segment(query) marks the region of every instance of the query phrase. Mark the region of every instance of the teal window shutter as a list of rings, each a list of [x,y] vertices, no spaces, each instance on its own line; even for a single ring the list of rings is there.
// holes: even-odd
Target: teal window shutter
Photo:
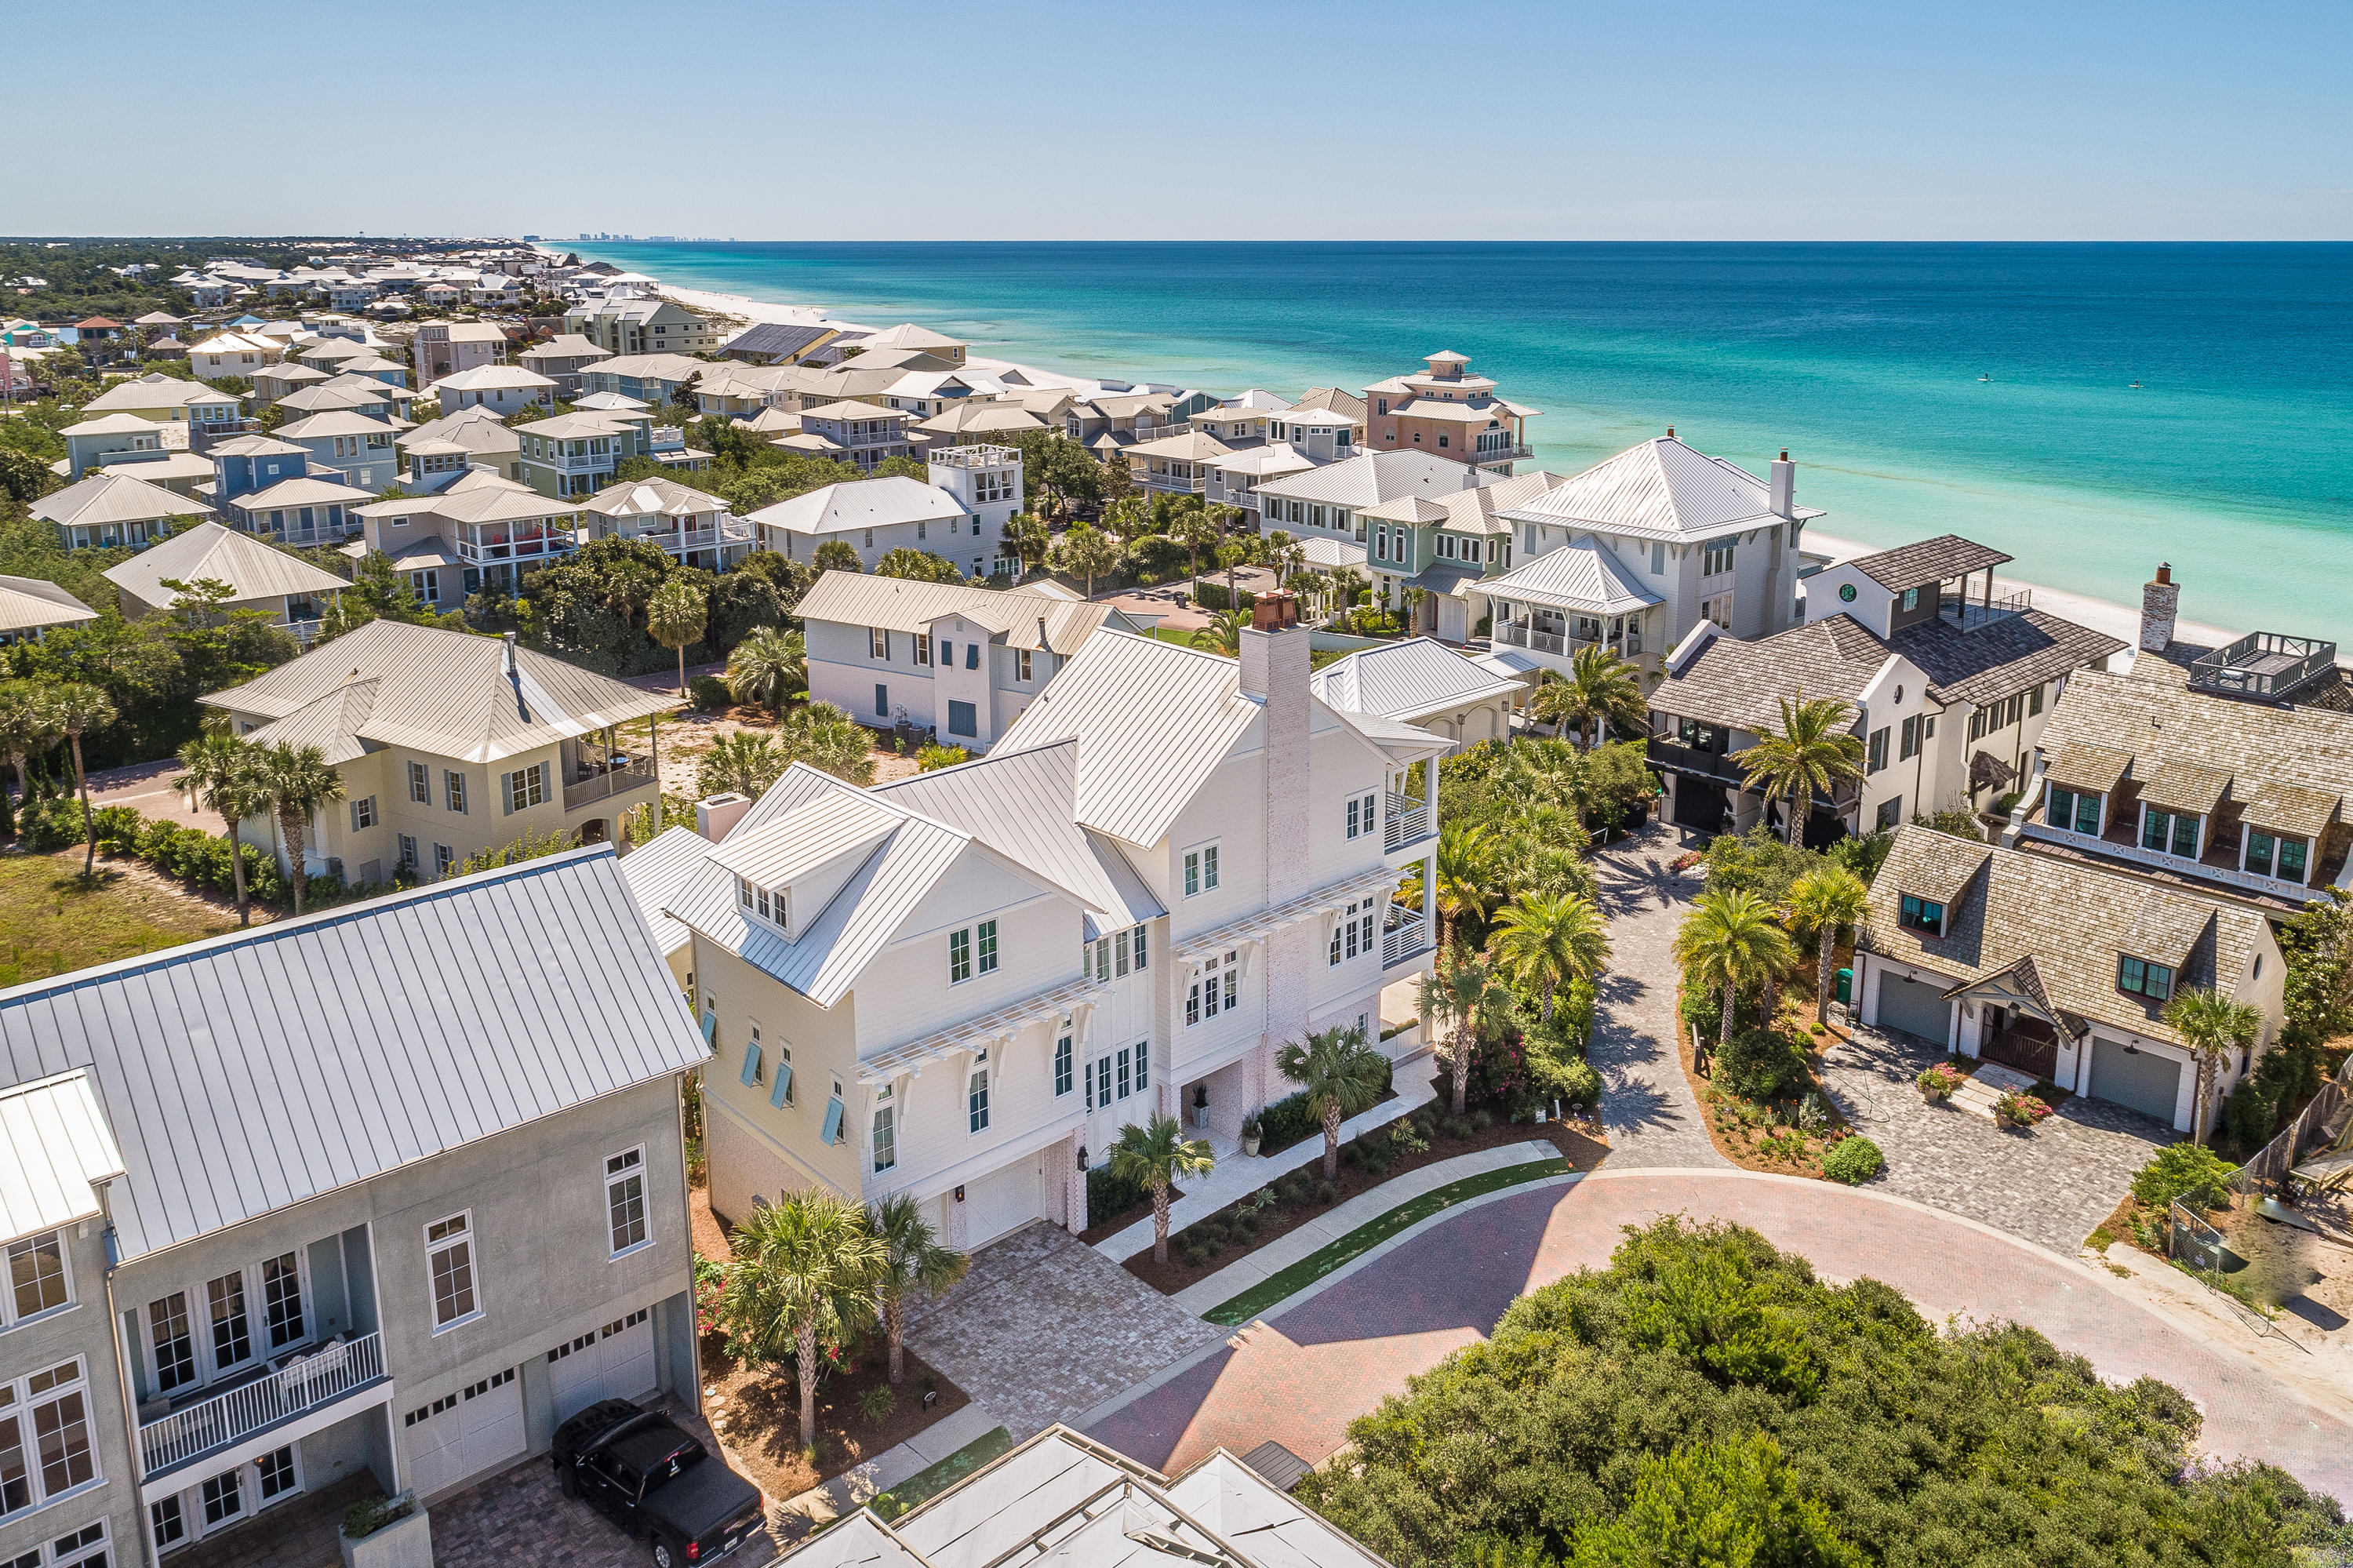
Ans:
[[[741,1082],[746,1086],[756,1085],[759,1080],[761,1063],[761,1048],[757,1044],[747,1044],[741,1073]]]
[[[828,1145],[835,1144],[839,1140],[844,1111],[842,1102],[837,1098],[828,1101],[821,1133],[821,1140]]]
[[[792,1068],[789,1062],[780,1060],[776,1068],[770,1103],[774,1107],[782,1108],[786,1103],[792,1080]]]
[[[702,1015],[702,1033],[707,1045],[714,1045],[717,1022],[716,1013],[707,1012]]]

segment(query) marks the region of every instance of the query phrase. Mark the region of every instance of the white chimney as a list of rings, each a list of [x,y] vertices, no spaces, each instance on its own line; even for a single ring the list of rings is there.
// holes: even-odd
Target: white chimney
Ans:
[[[1794,464],[1789,459],[1788,449],[1783,449],[1778,459],[1771,464],[1769,479],[1770,510],[1776,515],[1786,520],[1792,519],[1794,504]]]
[[[2169,563],[2160,563],[2153,580],[2144,585],[2138,646],[2142,650],[2161,653],[2174,640],[2180,588],[2171,577]]]
[[[1308,855],[1303,853],[1311,831],[1309,713],[1311,694],[1310,632],[1297,622],[1296,599],[1286,591],[1261,595],[1253,605],[1253,625],[1240,633],[1240,691],[1261,700],[1264,730],[1265,858],[1268,902],[1278,904],[1309,890],[1312,879]]]
[[[720,842],[745,813],[753,802],[748,796],[733,791],[712,796],[698,801],[696,807],[697,832],[710,842]]]
[[[510,630],[502,633],[504,665],[505,673],[512,677],[518,670],[516,652],[517,646],[516,632]]]

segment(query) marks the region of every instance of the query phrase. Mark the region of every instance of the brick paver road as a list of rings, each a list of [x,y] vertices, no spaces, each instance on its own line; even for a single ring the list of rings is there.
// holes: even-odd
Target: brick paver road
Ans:
[[[1675,1046],[1675,991],[1677,969],[1669,949],[1689,900],[1704,884],[1667,869],[1682,850],[1676,831],[1655,823],[1593,857],[1613,951],[1609,971],[1599,982],[1595,1023],[1587,1056],[1604,1082],[1602,1118],[1611,1148],[1609,1168],[1726,1166],[1729,1162],[1715,1150]]]
[[[2034,1327],[2116,1382],[2151,1374],[2181,1388],[2206,1414],[2203,1445],[2217,1457],[2263,1457],[2338,1498],[2353,1498],[2353,1425],[2306,1404],[2252,1362],[2210,1345],[2109,1287],[2104,1277],[2029,1244],[1907,1202],[1820,1182],[1727,1171],[1619,1170],[1613,1165],[1568,1188],[1555,1184],[1512,1194],[1440,1223],[1352,1275],[1279,1312],[1176,1378],[1092,1424],[1091,1434],[1152,1466],[1178,1470],[1219,1446],[1240,1454],[1269,1439],[1319,1463],[1345,1442],[1346,1424],[1455,1349],[1487,1332],[1514,1297],[1583,1267],[1605,1264],[1622,1226],[1673,1213],[1747,1224],[1837,1280],[1869,1275],[1901,1288],[1929,1319],[2010,1319]]]

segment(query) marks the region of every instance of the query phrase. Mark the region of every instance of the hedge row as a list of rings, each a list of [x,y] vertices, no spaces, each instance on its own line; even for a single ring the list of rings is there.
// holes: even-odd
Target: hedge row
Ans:
[[[107,806],[91,811],[99,852],[111,857],[135,858],[192,888],[232,896],[236,886],[227,838],[164,820],[150,821],[128,806]],[[28,801],[22,808],[17,825],[24,848],[42,853],[60,850],[85,842],[83,809],[76,797]],[[248,894],[253,902],[274,906],[287,906],[290,901],[286,879],[270,852],[248,842],[241,845]],[[323,906],[346,897],[351,891],[340,875],[322,874],[309,877],[304,888],[306,908]]]

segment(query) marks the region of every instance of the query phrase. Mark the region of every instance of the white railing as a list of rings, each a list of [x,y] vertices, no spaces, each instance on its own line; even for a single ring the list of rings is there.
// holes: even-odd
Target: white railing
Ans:
[[[1429,835],[1430,807],[1427,801],[1391,791],[1385,797],[1386,847],[1391,851]]]
[[[653,782],[656,774],[649,758],[593,774],[586,779],[565,785],[565,806],[568,811],[613,794],[625,792]]]
[[[2307,901],[2326,890],[2310,885],[2268,876],[2229,866],[2215,865],[2130,843],[2124,843],[2039,822],[2026,822],[2021,835],[2073,846],[2095,855],[2104,855],[2179,876],[2199,877],[2253,893]]]
[[[1563,657],[1581,641],[1570,638],[1565,634],[1540,630],[1527,621],[1497,621],[1492,628],[1491,641],[1495,643],[1519,647]]]
[[[1383,934],[1383,964],[1386,969],[1417,958],[1430,948],[1427,919],[1419,913],[1409,913]]]
[[[143,1474],[151,1477],[273,1425],[330,1403],[385,1375],[380,1335],[372,1333],[357,1339],[333,1343],[219,1394],[140,1426]]]

